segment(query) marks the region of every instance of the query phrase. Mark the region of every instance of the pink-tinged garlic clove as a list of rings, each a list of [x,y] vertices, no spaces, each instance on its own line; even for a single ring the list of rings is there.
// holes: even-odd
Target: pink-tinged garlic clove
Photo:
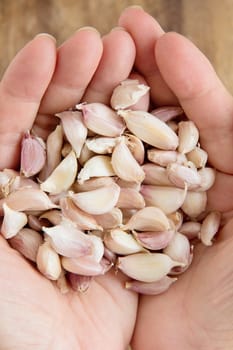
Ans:
[[[142,182],[145,176],[145,175],[141,167],[135,159],[134,157],[127,146],[124,138],[121,138],[116,146],[113,151],[111,159],[111,163],[116,175],[120,178],[126,181],[140,183]]]
[[[83,115],[83,119],[85,124],[87,128],[99,135],[111,137],[115,137],[120,136],[123,132],[125,128],[125,124],[123,120],[117,115],[117,113],[107,106],[101,103],[91,103],[89,104],[82,104],[76,105],[76,108],[81,110]]]
[[[128,209],[141,209],[145,207],[145,201],[143,197],[137,190],[130,188],[121,188],[120,193],[117,204],[115,205],[119,208]]]
[[[164,122],[167,122],[178,116],[182,115],[184,112],[182,108],[178,106],[163,106],[165,107],[160,107],[153,110],[150,113]]]
[[[133,231],[133,233],[138,242],[145,248],[149,249],[150,250],[159,250],[165,248],[169,243],[172,239],[176,231],[172,230],[168,230],[166,231],[157,231],[151,232],[153,231],[145,232],[139,232]]]
[[[71,151],[67,157],[63,159],[59,165],[55,168],[51,174],[45,181],[41,183],[40,187],[42,191],[48,192],[51,194],[58,194],[64,191],[68,190],[73,183],[75,179],[78,168],[78,166],[76,158],[74,151]]]
[[[12,209],[5,203],[3,203],[3,206],[4,216],[1,228],[1,232],[3,236],[7,239],[14,237],[27,223],[27,216],[26,214]]]
[[[104,266],[100,263],[96,261],[92,258],[89,256],[85,256],[83,257],[76,258],[72,258],[62,257],[62,260],[61,258],[63,268],[69,272],[70,272],[81,275],[88,276],[92,276],[103,275],[106,271],[106,266]]]
[[[193,239],[198,237],[200,232],[201,226],[202,225],[198,222],[192,221],[187,221],[186,223],[185,221],[179,229],[179,232],[186,236],[189,240]]]
[[[149,90],[149,86],[143,85],[145,84],[140,84],[138,80],[129,79],[125,79],[127,80],[122,81],[113,91],[110,102],[112,108],[116,110],[123,109],[130,107],[138,102]]]
[[[178,138],[174,131],[165,123],[159,119],[149,113],[142,111],[121,110],[117,112],[125,121],[128,128],[134,135],[138,137],[143,141],[147,143],[152,146],[156,147],[160,149],[169,150],[175,150],[178,145]]]
[[[110,185],[116,182],[114,177],[106,176],[99,177],[94,178],[90,178],[89,180],[86,180],[82,183],[75,182],[72,187],[72,188],[74,191],[75,192],[83,192],[97,189],[101,187]]]
[[[104,247],[104,255],[105,259],[107,259],[110,263],[114,264],[115,263],[117,259],[117,255],[111,251],[111,250],[106,247]]]
[[[211,246],[213,243],[214,236],[215,236],[219,229],[221,220],[221,213],[219,212],[213,211],[215,212],[210,212],[203,221],[201,227],[199,237],[200,238],[202,243],[207,246]]]
[[[75,152],[77,158],[80,156],[81,150],[87,137],[87,128],[84,124],[82,118],[82,113],[78,111],[65,111],[60,113],[56,114],[61,120],[62,126],[67,140],[68,140],[72,147]]]
[[[196,167],[197,168],[203,168],[205,167],[207,162],[208,156],[207,152],[202,149],[199,147],[195,147],[194,149],[186,154],[187,159],[193,163]]]
[[[180,189],[175,187],[167,186],[157,186],[147,185],[143,185],[142,184],[140,193],[141,192],[145,200],[147,206],[155,206],[160,208],[165,214],[169,214],[174,212],[176,211],[181,207],[185,200],[187,191],[187,187],[184,189]]]
[[[194,189],[199,187],[201,183],[201,177],[196,169],[187,167],[176,163],[172,163],[167,166],[167,174],[170,181],[176,186],[184,189],[186,184],[190,189]]]
[[[41,235],[36,231],[28,228],[22,228],[17,234],[17,235],[12,238],[9,239],[9,242],[12,248],[13,248],[19,252],[25,257],[30,260],[34,262],[36,262],[37,253],[39,248],[42,244],[43,243],[43,239]]]
[[[139,164],[142,165],[144,161],[145,155],[145,151],[143,143],[139,138],[134,135],[130,134],[125,134],[126,145],[127,145],[130,151]]]
[[[200,215],[206,208],[207,200],[207,196],[206,192],[200,192],[188,191],[185,199],[184,202],[181,207],[185,214],[187,214],[190,218],[194,218]]]
[[[208,167],[207,167],[200,169],[198,172],[201,178],[201,182],[200,186],[195,190],[197,191],[208,191],[213,185],[215,181],[216,176],[216,172],[215,169]]]
[[[147,163],[143,165],[142,168],[145,174],[145,178],[143,182],[143,184],[150,185],[171,186],[172,186],[172,184],[170,180],[168,178],[166,168],[154,164],[148,163]]]
[[[132,254],[140,252],[144,250],[142,246],[138,243],[132,235],[120,229],[116,228],[105,234],[104,238],[104,242],[105,246],[113,252],[117,254],[124,255]]]
[[[45,212],[41,215],[40,214],[40,219],[46,219],[53,225],[59,225],[61,223],[62,219],[62,214],[60,210],[53,209]]]
[[[39,232],[40,231],[41,231],[43,224],[42,226],[40,219],[36,216],[31,214],[29,215],[28,216],[28,225],[31,229]]]
[[[114,176],[115,174],[114,170],[111,163],[111,158],[108,156],[101,155],[97,155],[89,159],[85,164],[81,170],[78,175],[78,182],[81,184],[93,177],[105,177]]]
[[[92,244],[91,254],[89,255],[96,261],[100,263],[104,255],[104,245],[101,237],[99,237],[93,234],[89,234],[88,237],[89,240]]]
[[[90,150],[95,153],[100,154],[108,154],[112,153],[114,147],[116,146],[118,138],[102,137],[94,137],[92,138],[88,138],[86,141],[86,145],[88,148]]]
[[[179,144],[178,151],[185,154],[192,151],[196,146],[198,142],[199,136],[199,132],[197,128],[193,122],[191,121],[183,121],[179,123],[178,134],[179,140]]]
[[[161,166],[166,167],[168,164],[173,163],[177,161],[178,153],[179,152],[173,151],[167,151],[155,149],[149,149],[147,152],[147,156],[149,161],[151,161],[151,162]]]
[[[96,221],[100,226],[101,227],[106,230],[107,229],[112,229],[120,226],[121,225],[122,225],[123,220],[123,216],[122,212],[118,207],[114,207],[112,210],[104,214],[100,215],[95,215],[94,217]]]
[[[132,278],[139,281],[146,282],[154,282],[158,281],[169,273],[172,268],[176,266],[183,266],[183,263],[178,262],[174,261],[167,255],[160,253],[150,253],[152,254],[144,253],[138,253],[118,258],[117,266],[123,273]]]
[[[169,230],[170,228],[170,224],[168,219],[162,210],[156,207],[151,206],[150,208],[149,206],[137,211],[136,213],[132,215],[128,222],[122,227],[125,230],[149,231],[162,231]]]
[[[163,252],[169,256],[172,260],[178,261],[185,265],[187,265],[189,260],[190,253],[191,247],[190,249],[190,244],[188,238],[184,235],[178,232],[176,232],[173,237],[169,243],[163,250]]]
[[[42,169],[45,164],[46,159],[45,146],[45,145],[42,139],[38,137],[36,137],[27,132],[24,136],[22,140],[21,151],[21,157],[20,170],[23,175],[27,177],[33,176],[34,175],[38,173]]]
[[[117,184],[113,183],[113,184],[99,188],[95,190],[73,194],[71,192],[70,196],[76,205],[82,210],[90,214],[98,215],[107,213],[112,210],[115,206],[118,200],[120,192],[120,188]]]
[[[85,292],[89,289],[91,282],[93,278],[92,276],[85,276],[76,274],[69,272],[67,275],[68,280],[73,290],[76,292],[84,293]]]
[[[137,281],[136,280],[130,281],[125,284],[126,289],[142,294],[147,295],[156,295],[160,294],[164,292],[176,281],[177,281],[177,278],[173,278],[168,276],[164,276],[159,280],[155,282],[151,282],[149,283]]]
[[[45,242],[39,247],[36,260],[38,270],[47,278],[51,280],[56,280],[58,279],[60,275],[62,270],[59,256],[53,249],[48,242]]]

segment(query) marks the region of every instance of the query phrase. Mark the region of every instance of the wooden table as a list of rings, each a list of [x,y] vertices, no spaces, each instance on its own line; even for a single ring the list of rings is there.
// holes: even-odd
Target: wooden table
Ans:
[[[133,1],[129,0],[19,0],[0,0],[0,46],[1,50],[0,59],[0,75],[1,75],[16,52],[29,40],[36,34],[40,32],[48,32],[56,37],[59,44],[67,38],[78,28],[85,25],[91,25],[96,27],[103,34],[108,32],[117,23],[117,19],[122,9],[130,5],[140,5],[159,21],[162,26],[167,30],[172,30],[180,32],[190,38],[207,56],[213,64],[219,75],[233,94],[233,74],[231,74],[233,66],[233,38],[232,34],[233,30],[233,23],[232,19],[233,11],[233,0],[137,0]]]

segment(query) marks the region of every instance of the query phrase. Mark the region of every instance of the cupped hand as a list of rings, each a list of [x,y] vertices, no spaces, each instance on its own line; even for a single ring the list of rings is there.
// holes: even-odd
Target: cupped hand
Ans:
[[[19,160],[20,141],[24,132],[32,127],[38,135],[45,136],[53,129],[56,122],[53,114],[73,106],[81,100],[107,102],[114,86],[127,77],[132,69],[135,56],[135,49],[133,41],[127,32],[118,28],[112,31],[102,39],[94,29],[84,28],[73,35],[57,50],[53,39],[47,35],[38,35],[20,51],[8,68],[0,84],[0,165],[1,169],[8,167],[17,168]],[[71,291],[63,296],[55,285],[41,275],[18,253],[10,247],[4,239],[0,237],[0,340],[0,349],[34,350],[76,350],[80,349],[91,350],[125,350],[130,341],[135,323],[137,306],[137,296],[123,288],[124,278],[119,272],[117,276],[113,272],[95,279],[87,292],[83,295]]]
[[[136,326],[133,341],[133,350],[167,350],[173,348],[181,350],[198,349],[233,349],[233,343],[233,234],[233,204],[232,200],[233,188],[233,98],[221,83],[207,58],[189,41],[177,33],[164,33],[158,23],[149,15],[141,9],[135,8],[128,8],[122,14],[118,23],[131,34],[136,46],[136,59],[135,64],[138,72],[142,74],[151,87],[151,97],[156,105],[170,105],[179,103],[183,108],[187,116],[196,123],[200,131],[201,145],[209,153],[209,161],[212,167],[216,168],[217,174],[215,184],[208,194],[208,208],[223,211],[226,219],[225,224],[220,231],[213,246],[205,247],[200,244],[194,248],[194,260],[191,266],[168,291],[161,295],[153,297],[140,297]]]

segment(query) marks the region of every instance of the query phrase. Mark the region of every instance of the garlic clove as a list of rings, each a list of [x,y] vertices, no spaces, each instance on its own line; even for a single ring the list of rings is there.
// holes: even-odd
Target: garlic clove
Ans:
[[[59,225],[61,222],[62,218],[62,214],[60,210],[53,209],[45,212],[41,215],[40,214],[40,219],[46,219],[53,225]]]
[[[118,143],[114,149],[112,154],[111,163],[116,175],[120,178],[126,181],[139,183],[143,181],[145,175],[141,167],[135,159],[126,144],[124,138],[121,138]]]
[[[104,249],[104,255],[105,259],[107,259],[110,263],[114,264],[116,261],[117,257],[118,256],[109,249],[105,246]]]
[[[132,215],[128,222],[122,227],[125,230],[150,231],[160,231],[169,230],[170,228],[170,224],[168,219],[162,210],[154,206],[149,206],[137,211],[136,213]]]
[[[178,231],[181,226],[183,222],[183,213],[180,211],[176,211],[172,213],[167,215],[167,216],[173,223],[176,230]]]
[[[199,147],[195,147],[194,149],[186,154],[187,159],[193,163],[196,167],[197,168],[203,168],[205,167],[207,162],[208,156],[207,152],[202,149]]]
[[[107,106],[101,103],[92,103],[88,104],[82,104],[76,105],[76,108],[81,110],[83,115],[83,120],[87,128],[99,135],[111,137],[115,137],[120,136],[123,132],[125,128],[125,124],[121,118],[117,114],[117,113]]]
[[[136,190],[132,188],[121,188],[120,193],[117,204],[115,205],[119,208],[134,209],[141,209],[145,207],[145,201],[142,195]]]
[[[68,142],[64,144],[62,148],[61,153],[62,157],[64,157],[64,158],[72,151],[72,147],[70,143],[68,143]]]
[[[118,260],[117,265],[120,270],[128,276],[136,280],[144,282],[153,282],[158,281],[162,278],[167,275],[172,268],[176,266],[183,266],[183,263],[178,262],[174,261],[167,255],[160,253],[153,253],[149,254],[145,253],[138,253],[123,257],[119,257]]]
[[[57,286],[61,294],[67,294],[70,290],[66,276],[66,273],[63,268],[59,277],[56,282],[56,286]]]
[[[133,280],[125,284],[126,289],[142,294],[147,295],[156,295],[160,294],[164,292],[176,281],[177,281],[177,278],[173,278],[168,276],[164,276],[159,280],[155,282],[151,282],[149,283]]]
[[[51,174],[45,181],[41,183],[40,187],[42,191],[48,192],[51,194],[58,194],[69,189],[75,179],[78,167],[77,161],[76,158],[74,151],[71,151],[67,157],[63,159],[61,163],[57,166]]]
[[[179,229],[179,232],[186,236],[190,240],[198,237],[200,232],[201,226],[202,225],[198,222],[192,221],[187,221],[186,223],[185,221]]]
[[[207,201],[207,196],[206,192],[200,192],[188,191],[185,198],[184,202],[181,207],[185,214],[187,214],[190,218],[194,218],[200,215],[206,209]]]
[[[134,157],[140,165],[143,164],[145,156],[145,151],[143,143],[139,138],[134,135],[130,134],[125,134],[125,141],[127,146]]]
[[[213,211],[215,212],[210,212],[203,221],[200,230],[199,237],[204,245],[209,246],[211,246],[213,243],[213,239],[219,229],[221,220],[221,216],[220,212]]]
[[[93,234],[89,234],[88,237],[89,240],[92,244],[92,250],[90,255],[95,261],[100,262],[104,255],[104,245],[102,240],[103,239]]]
[[[167,246],[163,249],[163,253],[167,254],[170,258],[176,261],[178,261],[186,265],[188,264],[190,253],[191,247],[190,249],[190,244],[188,238],[184,235],[178,232],[176,232],[171,240]]]
[[[97,222],[100,226],[101,227],[106,230],[107,229],[112,229],[118,227],[122,224],[123,220],[123,216],[122,212],[118,207],[114,207],[112,210],[104,214],[100,215],[95,215],[94,217]]]
[[[77,158],[80,156],[81,150],[87,137],[87,128],[84,124],[82,118],[82,113],[78,111],[65,111],[60,113],[56,114],[61,120],[62,126],[66,137],[75,152]]]
[[[199,187],[201,183],[201,177],[197,170],[194,168],[190,168],[176,163],[172,163],[167,166],[167,171],[168,179],[176,186],[184,189],[186,184],[190,189],[194,189]]]
[[[95,190],[73,194],[70,194],[70,196],[76,205],[81,209],[86,212],[90,214],[98,215],[106,213],[112,210],[116,204],[118,200],[120,192],[120,188],[117,184],[113,183],[113,184],[99,188]]]
[[[121,110],[117,112],[125,121],[128,128],[134,135],[138,137],[143,141],[147,143],[152,146],[156,147],[160,149],[169,150],[175,150],[178,145],[178,138],[174,131],[165,123],[149,113],[142,111]]]
[[[192,151],[196,146],[198,142],[199,136],[199,132],[197,128],[193,122],[191,121],[183,121],[179,123],[178,131],[179,143],[178,151],[181,153],[185,154]]]
[[[94,190],[101,187],[110,185],[114,183],[115,183],[115,181],[114,177],[106,176],[99,176],[101,177],[90,178],[89,180],[85,180],[83,183],[75,182],[72,187],[72,188],[74,191],[75,192],[83,192],[87,191]]]
[[[19,212],[10,208],[6,203],[3,203],[3,206],[4,216],[1,228],[1,232],[3,236],[7,239],[14,237],[27,223],[27,216],[25,213]]]
[[[179,152],[173,151],[167,151],[155,149],[154,148],[148,150],[147,153],[148,160],[158,165],[165,167],[169,164],[177,161],[178,153]]]
[[[96,137],[92,138],[88,138],[86,141],[86,145],[88,148],[90,150],[96,153],[101,154],[107,154],[112,153],[114,147],[116,146],[118,138],[102,137]]]
[[[103,275],[106,271],[106,267],[89,256],[85,256],[83,257],[76,258],[72,258],[62,257],[62,260],[61,258],[63,268],[69,272],[70,272],[81,275],[88,276],[92,276]]]
[[[141,184],[139,183],[126,181],[117,177],[115,181],[121,188],[124,188],[129,189],[127,188],[133,189],[139,192],[140,190]]]
[[[150,113],[161,120],[162,121],[167,122],[178,116],[182,115],[184,112],[182,108],[178,106],[163,106],[165,107],[160,107],[153,110]]]
[[[151,232],[153,231],[145,232],[139,232],[133,231],[133,233],[138,242],[145,248],[152,250],[158,250],[162,249],[166,247],[172,239],[176,231],[172,230],[168,230],[166,231],[157,231]]]
[[[51,280],[56,280],[58,279],[60,275],[62,270],[59,256],[53,249],[48,242],[45,242],[39,247],[36,260],[38,270],[46,277]]]
[[[142,168],[145,174],[145,178],[143,182],[144,184],[151,185],[171,186],[172,186],[172,184],[170,180],[168,179],[167,172],[166,168],[165,168],[161,166],[149,163],[147,163],[143,165]]]
[[[111,164],[111,158],[108,156],[101,155],[97,155],[89,159],[85,164],[81,170],[78,175],[78,181],[81,185],[82,184],[87,180],[93,177],[105,177],[114,176],[115,174],[114,170]]]
[[[216,170],[212,168],[208,167],[204,167],[198,171],[198,173],[201,178],[201,182],[200,186],[195,190],[197,191],[208,191],[213,185],[215,181],[216,175]]]
[[[138,80],[129,79],[125,79],[127,80],[122,81],[113,91],[111,98],[110,103],[113,109],[117,110],[120,109],[124,109],[129,107],[137,103],[141,98],[143,96],[149,91],[150,87],[143,84],[139,84]]]
[[[92,276],[86,276],[75,274],[70,272],[67,274],[69,282],[72,288],[75,292],[79,292],[83,293],[87,291],[89,288],[92,280]]]
[[[33,230],[37,231],[41,231],[42,227],[42,225],[39,218],[36,216],[31,214],[29,215],[28,216],[28,226]]]
[[[37,231],[27,228],[23,228],[13,237],[9,239],[9,242],[12,248],[13,248],[19,252],[25,257],[30,260],[34,262],[36,262],[37,253],[40,246],[43,242],[43,238],[42,237]]]
[[[120,229],[116,228],[117,229],[112,229],[111,231],[106,233],[104,237],[104,245],[114,253],[118,254],[123,255],[133,254],[144,250],[142,246],[138,243],[132,235]]]

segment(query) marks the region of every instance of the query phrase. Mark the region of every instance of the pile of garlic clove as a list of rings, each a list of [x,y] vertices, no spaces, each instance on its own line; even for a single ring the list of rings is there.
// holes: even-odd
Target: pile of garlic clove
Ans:
[[[20,173],[8,168],[0,172],[0,184],[2,225],[1,232],[10,245],[33,263],[42,274],[49,279],[55,281],[63,294],[68,292],[70,287],[76,291],[86,291],[89,287],[92,279],[96,276],[105,274],[112,268],[120,270],[131,279],[124,286],[130,290],[144,294],[153,295],[161,293],[168,289],[190,265],[195,251],[195,244],[200,241],[206,245],[211,245],[220,225],[221,217],[220,212],[211,212],[207,210],[207,192],[215,180],[215,171],[207,165],[208,154],[200,147],[198,130],[194,123],[188,120],[180,107],[165,106],[149,112],[142,108],[138,111],[138,106],[143,106],[142,99],[149,94],[149,87],[141,84],[136,80],[127,79],[114,89],[111,99],[111,107],[100,103],[83,103],[76,105],[74,109],[58,113],[60,123],[45,141],[29,132],[24,135],[22,142]]]

